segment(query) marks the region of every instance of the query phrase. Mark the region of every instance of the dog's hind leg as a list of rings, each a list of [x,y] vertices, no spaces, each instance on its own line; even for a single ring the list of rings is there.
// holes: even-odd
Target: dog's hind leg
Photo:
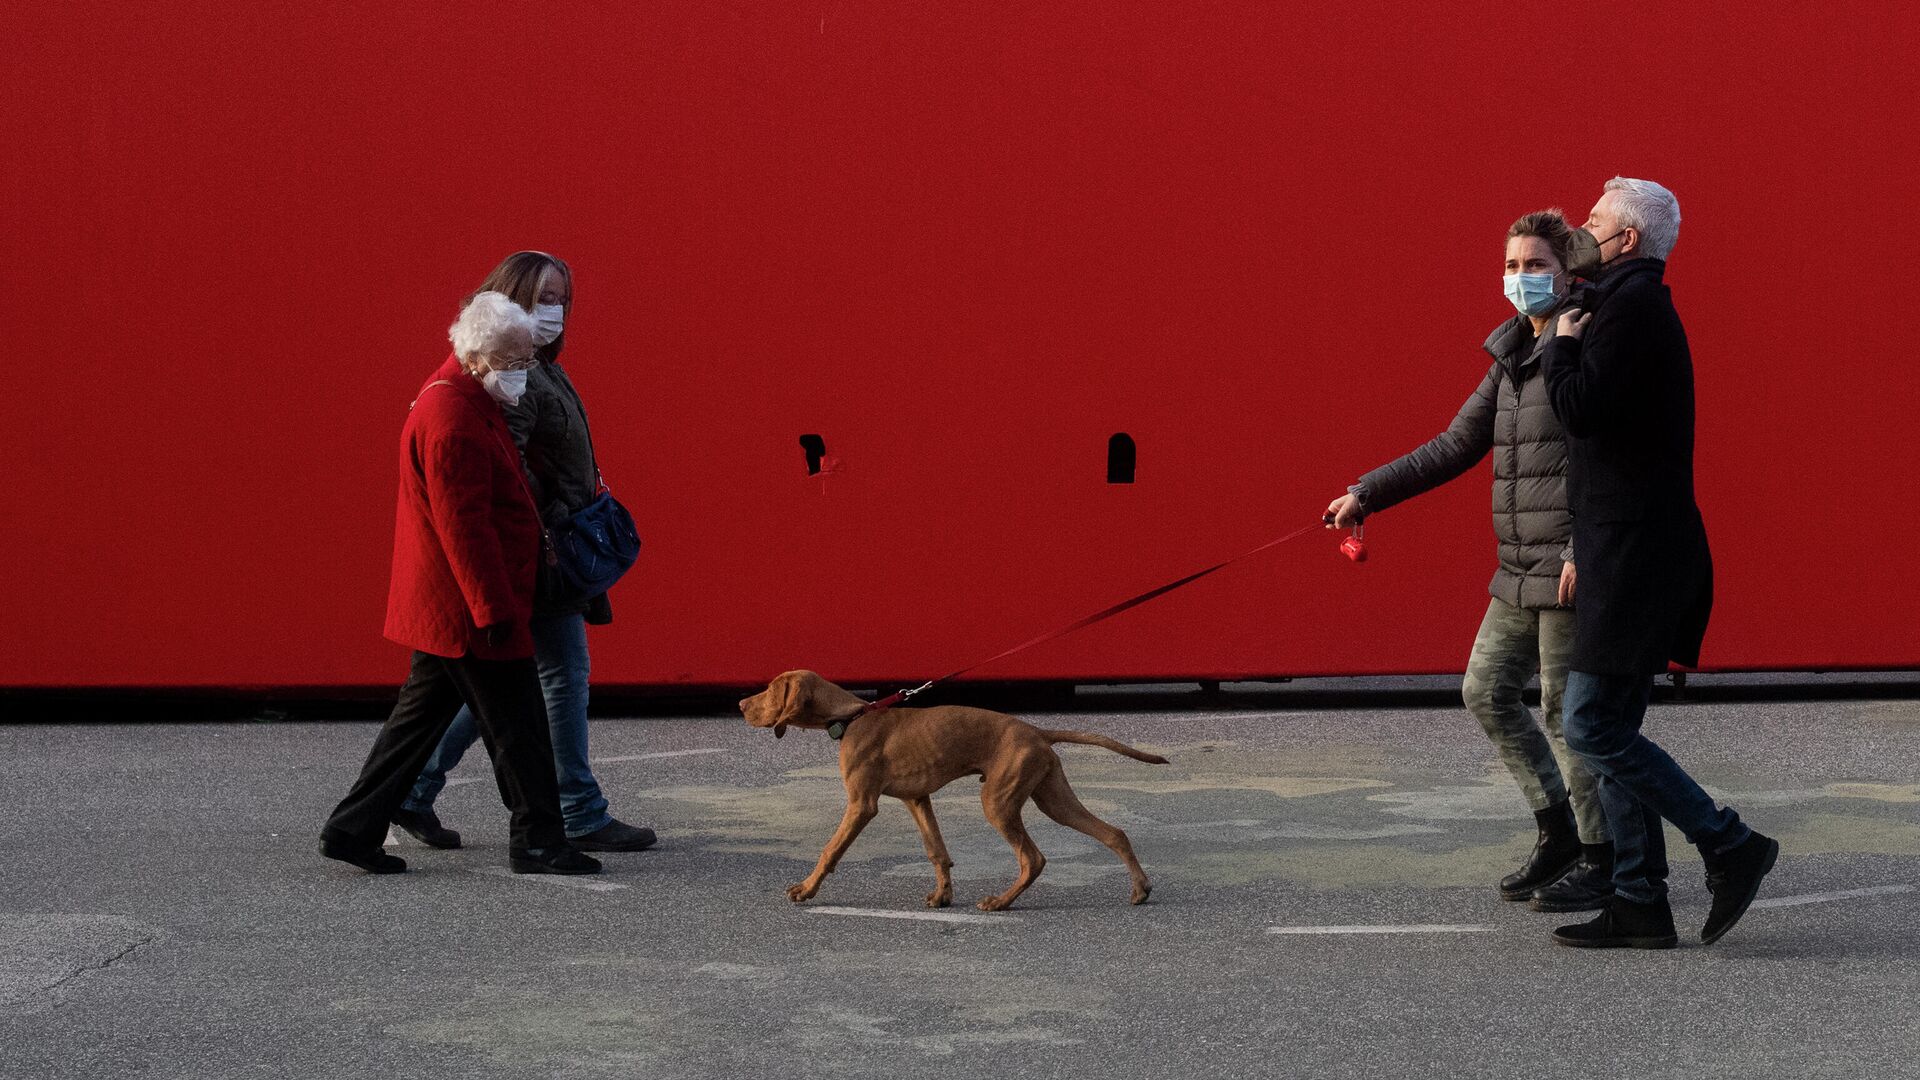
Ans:
[[[877,798],[860,798],[849,802],[839,828],[826,846],[814,871],[802,883],[790,886],[787,892],[788,898],[797,903],[809,899],[816,894],[825,876],[831,873],[852,842],[877,813]]]
[[[1131,903],[1140,904],[1148,898],[1152,884],[1141,867],[1124,832],[1095,816],[1080,802],[1065,778],[1063,767],[1057,761],[1048,774],[1034,790],[1033,799],[1042,812],[1055,821],[1094,838],[1115,852],[1124,863],[1132,879]]]
[[[951,868],[953,864],[936,821],[929,798],[902,799],[919,828],[928,857],[937,874],[936,889],[926,897],[927,907],[949,907],[952,897]]]
[[[1028,767],[1014,769],[987,779],[984,784],[981,799],[986,818],[1014,848],[1020,864],[1020,874],[1014,883],[1002,894],[981,900],[977,905],[983,911],[994,911],[1006,908],[1033,883],[1045,866],[1046,860],[1025,829],[1020,815],[1032,791],[1034,764],[1022,763]]]

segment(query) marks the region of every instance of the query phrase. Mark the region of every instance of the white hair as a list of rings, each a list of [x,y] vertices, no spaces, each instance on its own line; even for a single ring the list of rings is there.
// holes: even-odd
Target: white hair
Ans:
[[[473,296],[449,330],[449,337],[456,356],[465,361],[496,353],[512,339],[519,338],[531,345],[536,324],[532,316],[504,294],[496,291],[484,291]]]
[[[1652,181],[1617,176],[1604,185],[1604,191],[1617,193],[1614,202],[1616,225],[1634,228],[1640,235],[1641,255],[1665,260],[1677,241],[1681,219],[1677,199],[1670,190]]]

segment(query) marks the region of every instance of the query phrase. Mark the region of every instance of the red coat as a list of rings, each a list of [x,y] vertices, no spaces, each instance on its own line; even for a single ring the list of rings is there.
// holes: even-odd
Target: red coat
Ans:
[[[509,659],[532,656],[533,647],[529,628],[541,542],[540,524],[500,405],[450,355],[421,390],[402,429],[395,538],[385,637],[414,649],[439,656]],[[505,623],[511,629],[500,645],[488,646],[479,627]]]

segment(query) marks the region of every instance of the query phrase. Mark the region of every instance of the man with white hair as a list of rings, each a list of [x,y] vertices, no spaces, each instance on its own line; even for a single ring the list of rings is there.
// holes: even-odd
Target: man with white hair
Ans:
[[[1778,855],[1779,843],[1749,828],[1731,808],[1720,807],[1664,750],[1640,733],[1654,677],[1673,661],[1696,667],[1712,601],[1712,563],[1693,482],[1694,396],[1690,348],[1662,274],[1681,222],[1676,198],[1652,181],[1615,177],[1591,212],[1573,268],[1593,282],[1582,311],[1563,314],[1546,357],[1550,404],[1568,435],[1568,481],[1580,578],[1574,642],[1563,703],[1566,740],[1598,776],[1599,797],[1615,847],[1614,898],[1596,919],[1555,930],[1555,941],[1575,947],[1671,948],[1678,942],[1666,890],[1667,866],[1662,818],[1673,823],[1702,852],[1713,901],[1700,938],[1713,943],[1744,914]]]

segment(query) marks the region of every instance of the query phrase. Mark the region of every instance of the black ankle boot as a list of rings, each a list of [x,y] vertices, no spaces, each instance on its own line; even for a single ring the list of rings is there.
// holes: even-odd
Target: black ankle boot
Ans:
[[[1745,841],[1727,852],[1716,854],[1703,850],[1707,873],[1707,885],[1713,896],[1710,914],[1701,933],[1702,942],[1711,944],[1727,932],[1744,914],[1757,894],[1761,880],[1774,866],[1780,849],[1778,841],[1754,831]]]
[[[1603,909],[1613,894],[1612,878],[1614,855],[1612,843],[1582,844],[1582,855],[1572,870],[1559,880],[1536,889],[1528,905],[1533,910],[1543,912],[1571,912]]]
[[[1558,928],[1552,935],[1557,944],[1581,948],[1614,948],[1669,949],[1677,945],[1677,934],[1665,896],[1651,903],[1639,904],[1616,896],[1609,899],[1599,915],[1591,921]]]
[[[1539,831],[1537,843],[1520,870],[1502,879],[1498,885],[1503,899],[1511,901],[1527,901],[1536,889],[1553,882],[1567,873],[1581,857],[1581,847],[1569,802],[1564,800],[1535,813]]]

